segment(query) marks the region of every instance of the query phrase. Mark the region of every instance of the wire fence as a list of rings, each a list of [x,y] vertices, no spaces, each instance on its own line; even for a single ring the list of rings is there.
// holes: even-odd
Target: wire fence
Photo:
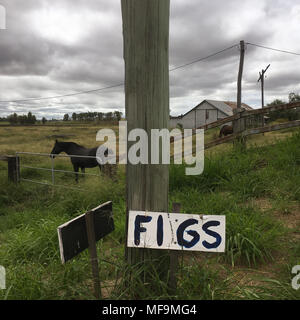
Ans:
[[[26,182],[58,187],[61,187],[73,190],[88,191],[78,187],[74,187],[66,185],[61,184],[57,184],[56,181],[55,173],[63,173],[75,175],[90,176],[97,177],[101,177],[101,174],[88,173],[84,172],[77,172],[69,170],[57,169],[55,167],[54,158],[82,158],[97,159],[97,156],[67,155],[57,155],[44,153],[24,152],[16,152],[16,157],[17,159],[16,163],[17,167],[16,173],[17,171],[17,181],[19,182],[23,181]],[[22,177],[21,175],[21,171],[22,167],[24,169],[28,169],[42,171],[51,172],[51,183],[42,181],[39,181]],[[26,156],[49,157],[51,161],[51,168],[40,167],[21,164],[21,155]]]

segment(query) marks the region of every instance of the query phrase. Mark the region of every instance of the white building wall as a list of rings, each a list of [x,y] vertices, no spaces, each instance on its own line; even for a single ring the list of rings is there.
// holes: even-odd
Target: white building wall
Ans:
[[[183,127],[185,129],[190,129],[197,128],[201,126],[227,117],[228,115],[217,109],[213,106],[207,102],[205,102],[190,112],[188,113],[183,117],[182,118],[170,119],[170,128],[175,128],[179,122]],[[206,115],[208,115],[208,117],[206,120]],[[206,113],[207,111],[205,110],[208,110],[208,114]]]

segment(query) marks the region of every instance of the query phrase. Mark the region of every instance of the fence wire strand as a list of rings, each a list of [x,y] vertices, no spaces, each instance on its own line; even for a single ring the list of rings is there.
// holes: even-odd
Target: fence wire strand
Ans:
[[[52,183],[48,183],[30,179],[21,178],[21,173],[18,177],[18,181],[22,181],[44,185],[55,187],[60,187],[73,190],[83,191],[87,191],[88,190],[84,189],[63,185],[57,184],[55,184],[55,172],[64,173],[87,176],[101,177],[102,176],[98,174],[94,174],[83,172],[78,172],[67,170],[55,169],[53,159],[54,161],[54,157],[67,158],[75,157],[78,158],[90,158],[95,159],[98,157],[94,156],[89,156],[67,155],[55,155],[44,153],[22,152],[16,152],[16,156],[18,160],[17,162],[18,168],[17,172],[21,172],[20,169],[23,168],[35,170],[47,171],[52,173]],[[21,165],[20,162],[20,155],[49,157],[51,158],[51,162],[52,168],[36,167],[25,165]]]
[[[89,190],[74,187],[70,187],[70,186],[54,184],[43,182],[38,181],[29,179],[21,178],[20,177],[20,181],[22,181],[34,183],[48,186],[55,187],[60,187],[73,190],[82,191],[87,191]]]

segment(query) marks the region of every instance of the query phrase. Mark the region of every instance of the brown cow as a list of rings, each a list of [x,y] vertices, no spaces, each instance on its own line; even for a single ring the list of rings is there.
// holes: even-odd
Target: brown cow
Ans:
[[[219,138],[223,137],[221,136],[223,135],[225,136],[233,133],[233,127],[229,125],[224,125],[221,129],[219,134]]]

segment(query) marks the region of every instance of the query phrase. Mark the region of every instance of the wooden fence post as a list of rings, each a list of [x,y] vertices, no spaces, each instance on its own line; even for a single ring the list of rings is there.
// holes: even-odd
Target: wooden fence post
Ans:
[[[151,135],[151,129],[169,128],[169,26],[170,0],[122,0],[123,31],[125,70],[125,106],[128,132],[137,128],[145,130],[148,136],[148,142]],[[151,150],[150,143],[148,143],[148,164],[138,164],[134,165],[128,162],[126,169],[127,215],[126,234],[128,227],[128,214],[129,210],[168,212],[169,166],[165,164],[150,164],[151,158]],[[169,272],[169,253],[164,250],[140,249],[126,247],[126,259],[129,264],[144,266],[143,270],[142,279],[150,284],[151,288],[156,288],[159,281],[153,281],[153,274],[156,273],[162,281],[166,283]],[[128,151],[134,142],[128,142],[127,149]],[[156,272],[152,271],[154,267]],[[147,268],[150,264],[151,268]]]
[[[94,218],[94,214],[91,210],[85,214],[86,228],[89,246],[90,259],[92,268],[93,281],[94,289],[94,294],[97,299],[101,299],[101,287],[100,282],[99,269],[96,244],[95,235]]]
[[[17,156],[7,156],[8,168],[8,180],[12,182],[17,183],[19,182],[20,173],[19,164],[19,157]]]
[[[241,116],[244,114],[242,113],[246,110],[243,108],[235,108],[237,109],[233,109],[234,114],[239,114],[239,116],[237,119],[233,120],[233,134],[239,134],[246,130],[246,118]],[[244,148],[246,145],[246,138],[244,137],[238,137],[234,143],[234,145],[237,145],[236,141],[239,145],[240,143]]]
[[[117,170],[117,164],[112,164],[106,163],[103,167],[103,171],[105,175],[115,181],[116,180]]]

